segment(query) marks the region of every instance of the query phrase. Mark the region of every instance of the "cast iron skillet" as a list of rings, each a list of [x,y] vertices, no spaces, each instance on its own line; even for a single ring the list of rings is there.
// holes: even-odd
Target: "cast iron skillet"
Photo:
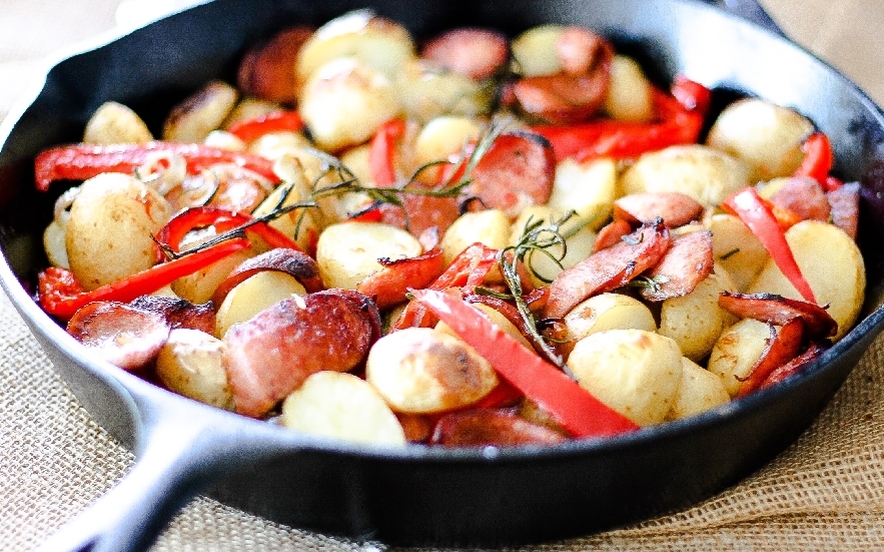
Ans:
[[[0,270],[2,285],[70,388],[99,424],[137,453],[137,464],[118,486],[52,540],[47,549],[137,550],[147,548],[171,516],[197,492],[281,523],[327,533],[408,545],[495,545],[532,543],[592,533],[686,507],[719,492],[769,461],[806,429],[840,385],[884,325],[882,302],[882,260],[878,245],[884,231],[878,198],[884,187],[884,115],[848,80],[779,35],[769,19],[759,19],[771,29],[691,0],[548,1],[486,0],[377,0],[377,12],[406,23],[418,37],[463,24],[494,26],[513,34],[532,25],[549,22],[583,23],[616,40],[618,47],[656,68],[653,76],[665,83],[678,72],[713,88],[719,105],[739,94],[753,94],[804,111],[833,139],[840,178],[863,182],[862,241],[870,284],[862,321],[803,375],[692,419],[668,423],[610,439],[573,442],[551,447],[444,449],[411,446],[396,449],[344,444],[317,439],[217,410],[164,391],[92,356],[41,311],[31,298],[33,275],[45,263],[39,239],[51,212],[52,195],[34,192],[32,158],[46,146],[77,140],[88,117],[106,99],[129,104],[156,126],[171,105],[212,77],[230,78],[245,48],[283,26],[297,21],[318,24],[361,4],[358,0],[254,0],[220,0],[183,12],[59,61],[48,73],[41,89],[0,127],[0,218],[4,260]],[[737,8],[760,12],[754,3],[728,1]]]

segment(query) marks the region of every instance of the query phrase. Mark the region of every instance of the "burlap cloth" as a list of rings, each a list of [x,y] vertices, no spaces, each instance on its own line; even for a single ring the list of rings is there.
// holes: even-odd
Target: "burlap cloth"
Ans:
[[[604,534],[524,549],[537,551],[566,550],[862,550],[884,549],[884,340],[877,341],[815,424],[791,447],[763,469],[736,486],[685,512]],[[133,456],[96,425],[59,378],[4,294],[0,298],[0,550],[31,550],[78,511],[109,489],[131,467]],[[118,0],[91,0],[87,3],[58,0],[0,0],[0,119],[27,81],[39,72],[39,60],[53,50],[113,26]],[[381,543],[345,541],[282,526],[203,498],[197,498],[177,516],[156,543],[154,550],[376,550],[388,548]],[[765,0],[774,15],[787,19],[792,8],[783,0]],[[159,10],[175,2],[128,0]],[[814,8],[812,1],[793,4]],[[820,8],[831,12],[831,7],[819,2]]]

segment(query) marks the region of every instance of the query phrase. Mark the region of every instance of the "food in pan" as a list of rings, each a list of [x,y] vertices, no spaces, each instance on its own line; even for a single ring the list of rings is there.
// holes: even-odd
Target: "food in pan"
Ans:
[[[401,24],[358,10],[317,28],[289,28],[247,52],[233,84],[215,80],[175,107],[155,136],[134,111],[116,102],[101,106],[86,126],[82,143],[46,149],[35,161],[36,185],[45,192],[64,188],[43,239],[51,266],[40,273],[38,300],[72,335],[114,363],[196,400],[319,435],[386,444],[410,442],[454,446],[553,443],[572,438],[601,437],[696,414],[797,374],[854,325],[864,298],[866,272],[856,241],[859,189],[832,176],[833,156],[827,137],[799,112],[752,97],[741,100],[711,114],[709,89],[680,76],[665,90],[647,78],[638,64],[590,29],[559,25],[539,26],[511,39],[489,29],[460,28],[419,43]]]

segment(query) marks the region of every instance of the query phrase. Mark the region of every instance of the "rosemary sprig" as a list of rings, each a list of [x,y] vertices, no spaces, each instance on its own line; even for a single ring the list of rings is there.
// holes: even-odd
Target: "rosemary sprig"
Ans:
[[[498,252],[497,261],[502,275],[516,307],[533,342],[546,359],[570,375],[564,362],[538,330],[535,318],[524,298],[522,283],[518,270],[520,264],[525,265],[536,277],[548,282],[532,268],[531,257],[535,254],[542,254],[561,267],[567,252],[566,238],[580,229],[580,224],[571,227],[570,231],[563,230],[563,226],[577,214],[573,210],[560,217],[547,223],[542,220],[529,218],[517,243]],[[561,246],[558,252],[551,250],[556,246]]]

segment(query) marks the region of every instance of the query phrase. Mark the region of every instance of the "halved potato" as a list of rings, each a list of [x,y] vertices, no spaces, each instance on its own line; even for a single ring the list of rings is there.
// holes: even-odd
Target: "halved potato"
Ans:
[[[469,212],[458,217],[446,231],[441,241],[441,246],[446,265],[450,263],[457,255],[471,245],[478,242],[495,249],[501,249],[509,245],[510,229],[510,222],[505,213],[497,209],[490,209],[482,211]]]
[[[236,285],[225,297],[216,314],[215,336],[221,338],[233,324],[247,320],[262,310],[276,303],[293,295],[305,295],[306,291],[303,286],[295,277],[283,272],[269,270],[259,272]]]
[[[237,103],[239,96],[238,90],[226,82],[215,80],[210,82],[171,111],[164,124],[162,135],[164,140],[189,143],[202,142],[212,130],[218,129],[229,115]]]
[[[661,305],[659,333],[675,340],[679,345],[684,356],[697,363],[709,353],[723,329],[736,322],[736,318],[718,305],[718,298],[723,290],[734,291],[735,285],[725,270],[717,266],[713,273],[699,283],[693,291],[685,296],[666,299]]]
[[[613,204],[616,196],[617,176],[616,164],[612,159],[602,158],[580,163],[566,158],[557,164],[552,192],[547,204],[554,211],[564,213],[572,210],[594,230],[601,228],[607,221],[613,208]]]
[[[406,442],[404,431],[396,417],[377,392],[370,384],[358,377],[348,373],[328,371],[321,371],[311,375],[283,401],[281,423],[285,427],[313,435],[363,443],[390,445],[400,445]]]
[[[156,372],[161,382],[173,391],[201,402],[229,410],[233,410],[234,406],[232,389],[228,381],[226,367],[226,346],[224,342],[202,331],[186,328],[175,328],[169,333],[169,337],[159,353],[156,363]]]
[[[706,142],[710,146],[729,153],[746,162],[751,169],[750,178],[752,184],[758,182],[791,175],[804,159],[802,148],[803,142],[814,130],[813,122],[794,110],[756,98],[747,98],[728,105],[717,118],[710,130]]]
[[[301,46],[295,66],[297,80],[302,83],[310,79],[317,70],[328,62],[341,57],[356,56],[360,62],[391,77],[397,74],[404,63],[415,57],[415,46],[408,30],[398,23],[386,18],[375,15],[371,10],[355,10],[342,15],[325,23]]]
[[[316,259],[323,280],[327,286],[354,289],[359,282],[381,269],[380,258],[398,259],[418,256],[423,250],[419,241],[405,230],[382,223],[360,222],[351,221],[335,224],[328,227],[320,234],[316,250]]]
[[[739,218],[729,214],[717,213],[709,218],[708,227],[712,234],[713,254],[716,266],[723,267],[731,277],[738,291],[745,291],[755,279],[769,258],[769,254],[757,238]]]
[[[546,24],[528,29],[514,39],[511,44],[511,49],[516,70],[525,77],[550,75],[562,72],[562,65],[556,47],[556,42],[564,29],[564,25],[554,24]]]
[[[621,191],[623,195],[650,192],[680,192],[690,196],[705,206],[717,205],[734,192],[750,184],[750,169],[746,163],[727,153],[707,146],[694,144],[673,146],[642,155],[635,164],[625,171],[620,180]]]
[[[761,356],[771,336],[770,325],[750,318],[746,318],[725,329],[720,335],[712,349],[707,365],[708,370],[720,378],[731,397],[735,396],[738,392],[742,381],[746,379],[750,373],[752,368]]]
[[[565,315],[564,321],[567,332],[567,343],[562,344],[562,350],[569,352],[578,341],[591,334],[613,329],[633,329],[651,332],[656,331],[656,322],[650,310],[644,303],[628,295],[617,293],[603,293],[586,299]]]
[[[632,58],[622,55],[615,55],[612,60],[611,69],[611,80],[604,104],[604,108],[608,115],[617,120],[640,122],[648,121],[653,117],[652,86],[644,74],[639,64]]]
[[[682,380],[672,408],[667,415],[667,419],[673,420],[698,414],[725,403],[731,399],[728,392],[720,378],[687,358],[682,358]]]
[[[827,311],[838,324],[838,330],[834,339],[840,339],[854,324],[864,301],[866,282],[865,264],[857,244],[841,229],[829,223],[807,220],[794,225],[786,233],[786,239],[797,263],[820,305],[828,305]],[[750,293],[768,292],[799,299],[801,295],[782,273],[773,261],[769,260],[749,288]]]
[[[142,144],[153,140],[153,136],[146,124],[131,108],[117,102],[110,101],[100,105],[87,123],[84,131],[83,142],[100,145],[125,144]]]
[[[333,60],[322,66],[305,82],[299,102],[299,110],[316,143],[325,151],[336,151],[362,143],[369,139],[380,125],[398,115],[400,111],[400,103],[398,94],[390,79],[383,73],[359,62],[356,58],[347,57]]]

